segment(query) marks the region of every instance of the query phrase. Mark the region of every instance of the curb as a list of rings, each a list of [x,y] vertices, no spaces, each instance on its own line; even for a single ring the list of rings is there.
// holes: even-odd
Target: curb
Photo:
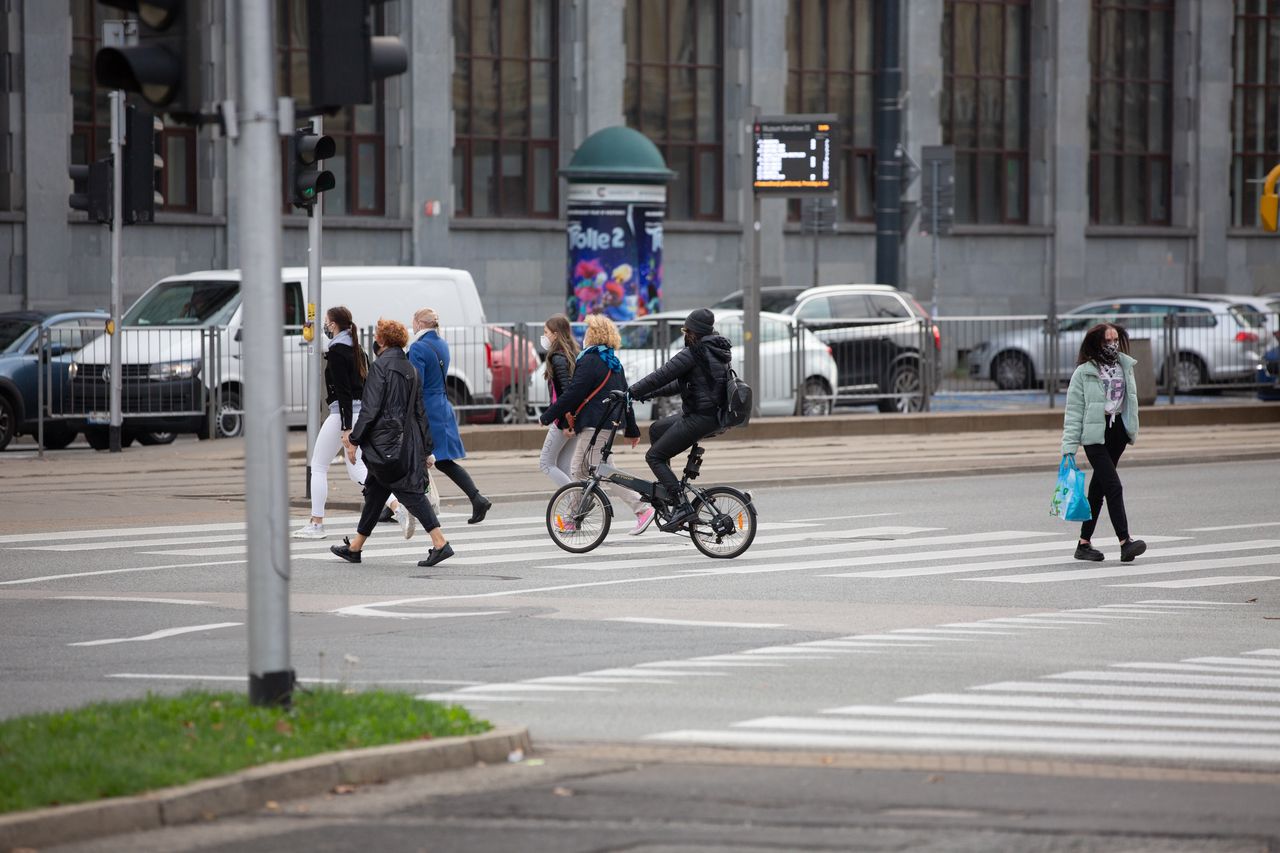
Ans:
[[[257,810],[269,802],[317,795],[340,785],[372,784],[395,778],[486,764],[505,763],[512,751],[532,752],[527,727],[507,727],[472,736],[419,741],[331,753],[250,768],[224,776],[137,795],[15,813],[0,816],[0,849],[45,847],[115,834],[156,829]]]

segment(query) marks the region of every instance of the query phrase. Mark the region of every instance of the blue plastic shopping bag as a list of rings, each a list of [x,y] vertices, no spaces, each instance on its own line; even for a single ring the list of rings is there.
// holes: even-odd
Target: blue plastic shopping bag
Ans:
[[[1060,464],[1057,481],[1051,502],[1050,515],[1069,522],[1081,522],[1089,520],[1092,516],[1086,493],[1086,475],[1078,468],[1073,455],[1064,455]]]

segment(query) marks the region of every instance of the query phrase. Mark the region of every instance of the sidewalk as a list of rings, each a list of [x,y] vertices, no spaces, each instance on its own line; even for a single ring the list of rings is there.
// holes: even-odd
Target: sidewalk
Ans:
[[[1054,472],[1059,456],[1061,412],[760,419],[747,428],[708,442],[702,482],[727,482],[750,488],[774,486],[1026,471]],[[132,447],[117,455],[83,449],[47,453],[43,461],[26,454],[0,454],[4,475],[0,535],[46,530],[241,521],[243,516],[245,438],[201,442],[185,436],[170,446]],[[1215,461],[1280,459],[1280,406],[1214,406],[1144,411],[1139,442],[1125,455],[1125,466]],[[540,498],[550,494],[550,482],[538,471],[537,458],[545,430],[538,426],[486,427],[463,428],[464,441],[470,454],[464,464],[484,493],[492,498]],[[288,433],[291,516],[305,517],[305,431]],[[361,493],[336,464],[330,474],[329,510],[358,510]],[[619,467],[642,474],[644,442],[638,448],[618,447]],[[446,507],[465,509],[465,500],[449,480],[437,478]]]

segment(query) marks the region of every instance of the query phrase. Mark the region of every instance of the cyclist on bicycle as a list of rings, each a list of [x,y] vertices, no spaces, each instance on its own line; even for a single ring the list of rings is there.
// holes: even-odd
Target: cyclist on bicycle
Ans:
[[[682,495],[678,479],[669,463],[673,457],[687,450],[700,440],[720,431],[719,412],[722,405],[731,357],[731,343],[714,329],[715,316],[709,308],[697,308],[688,315],[681,330],[684,336],[685,347],[660,368],[630,386],[629,392],[633,399],[642,401],[656,397],[681,394],[682,413],[657,420],[650,427],[650,447],[645,458],[660,484],[665,488],[670,502],[678,502],[667,521],[658,527],[665,532],[675,531],[694,514],[695,510]]]

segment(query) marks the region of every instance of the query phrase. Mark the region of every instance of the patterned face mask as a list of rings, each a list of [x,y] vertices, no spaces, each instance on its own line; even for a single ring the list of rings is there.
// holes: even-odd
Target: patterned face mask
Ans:
[[[1117,342],[1105,342],[1102,348],[1104,354],[1113,358],[1118,355],[1119,350]]]

